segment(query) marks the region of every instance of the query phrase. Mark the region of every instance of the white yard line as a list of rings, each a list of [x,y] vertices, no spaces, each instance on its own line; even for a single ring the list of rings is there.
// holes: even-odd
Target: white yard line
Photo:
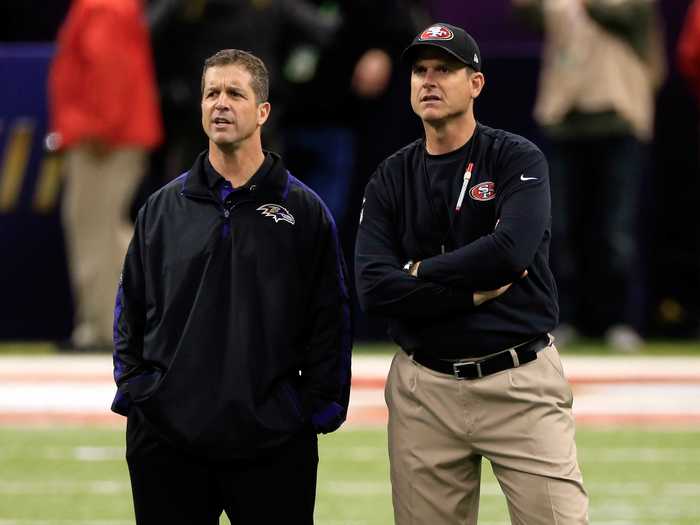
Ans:
[[[130,484],[123,482],[118,482],[111,480],[74,481],[62,479],[39,481],[22,481],[4,480],[0,479],[0,494],[8,495],[39,494],[55,495],[76,494],[109,494],[126,493],[130,492]]]

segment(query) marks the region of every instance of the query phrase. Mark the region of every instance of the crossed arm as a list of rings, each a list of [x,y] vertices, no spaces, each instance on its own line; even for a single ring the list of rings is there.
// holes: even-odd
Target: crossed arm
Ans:
[[[542,157],[540,166],[531,166],[532,173],[539,183],[524,185],[514,182],[514,187],[503,186],[504,195],[498,209],[499,219],[498,226],[493,232],[451,252],[414,262],[405,271],[406,257],[401,255],[392,207],[380,177],[375,176],[368,185],[356,246],[356,275],[358,295],[361,304],[366,311],[390,317],[405,318],[434,318],[470,310],[505,293],[515,280],[527,276],[527,269],[542,240],[549,218],[549,188],[546,182],[546,163]]]

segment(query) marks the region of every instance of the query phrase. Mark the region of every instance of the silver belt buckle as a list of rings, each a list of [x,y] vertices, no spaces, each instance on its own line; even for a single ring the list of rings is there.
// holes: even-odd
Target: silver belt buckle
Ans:
[[[470,366],[474,366],[476,370],[477,376],[476,378],[482,378],[483,374],[481,368],[481,363],[477,361],[468,362],[462,363],[457,362],[453,363],[453,372],[456,378],[461,379],[469,379],[461,375],[460,370],[468,368]]]

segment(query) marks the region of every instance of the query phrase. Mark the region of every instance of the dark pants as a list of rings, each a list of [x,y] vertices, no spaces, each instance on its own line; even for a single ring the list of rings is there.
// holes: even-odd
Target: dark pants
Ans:
[[[589,317],[588,321],[598,330],[619,323],[635,325],[641,315],[635,311],[640,283],[637,227],[640,189],[646,173],[646,147],[631,135],[553,141],[549,152],[553,223],[553,236],[551,248],[552,266],[559,289],[562,322],[574,323],[581,317]]]
[[[211,460],[196,458],[179,451],[159,437],[143,420],[137,410],[131,410],[127,426],[127,459],[131,481],[137,525],[218,525],[220,515],[225,511],[233,525],[280,523],[305,525],[313,522],[318,456],[316,435],[310,430],[294,437],[288,442],[253,459],[237,460]]]

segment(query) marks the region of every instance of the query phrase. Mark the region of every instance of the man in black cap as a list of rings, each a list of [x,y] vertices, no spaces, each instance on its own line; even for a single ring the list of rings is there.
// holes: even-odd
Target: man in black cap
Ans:
[[[588,502],[576,456],[571,390],[549,333],[558,324],[557,288],[548,265],[550,233],[550,196],[547,161],[536,146],[519,136],[476,122],[472,105],[484,87],[481,55],[474,39],[460,28],[439,22],[422,31],[404,52],[403,58],[411,64],[411,106],[424,125],[425,136],[400,150],[380,164],[366,188],[356,247],[356,274],[359,299],[365,311],[388,318],[392,338],[402,347],[393,360],[385,392],[389,411],[389,449],[395,523],[473,524],[477,522],[481,459],[487,457],[506,496],[512,524],[586,524]]]

